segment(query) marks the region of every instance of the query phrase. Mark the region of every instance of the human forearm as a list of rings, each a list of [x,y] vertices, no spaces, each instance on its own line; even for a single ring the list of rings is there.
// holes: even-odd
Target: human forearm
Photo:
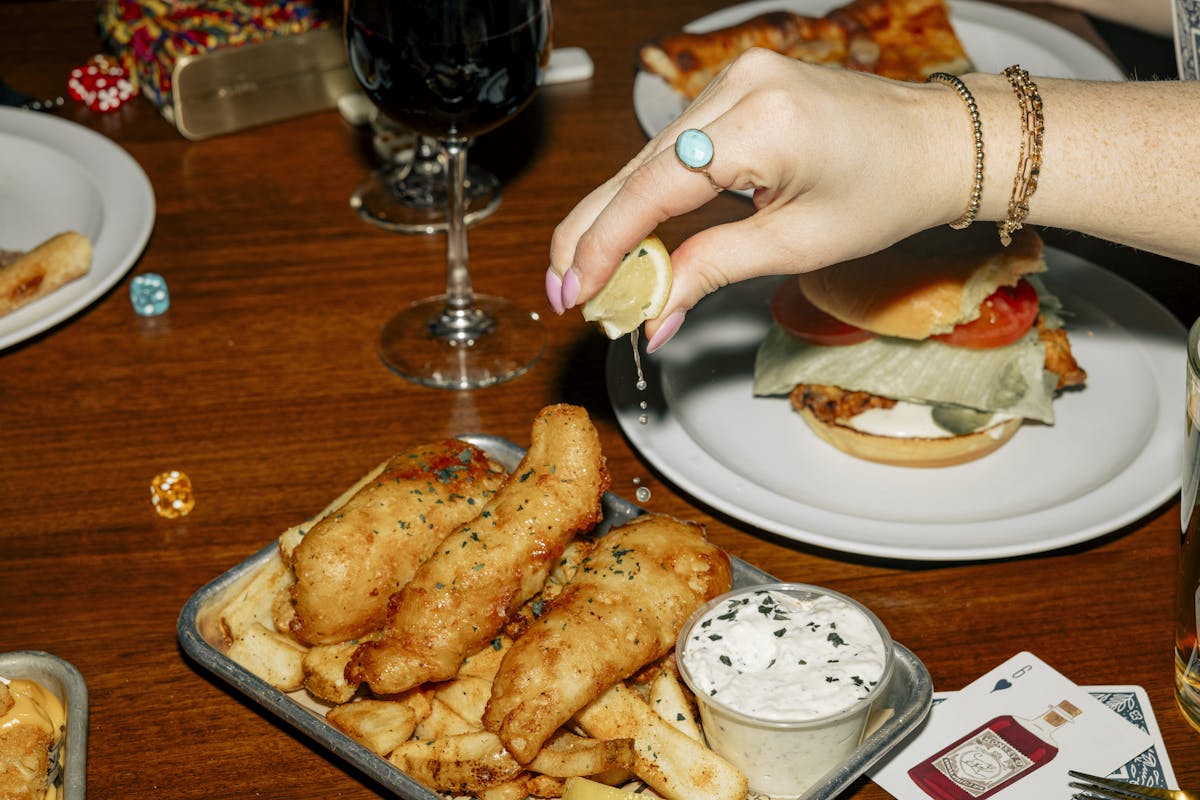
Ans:
[[[1200,117],[1200,84],[1181,82],[1078,82],[1035,77],[1042,98],[1045,126],[1042,166],[1037,189],[1030,201],[1029,223],[1073,230],[1200,264],[1200,187],[1194,179],[1200,172],[1200,146],[1193,122]],[[965,79],[977,100],[984,126],[986,167],[980,218],[997,221],[1005,217],[1017,168],[1021,131],[1018,102],[1006,78],[993,75],[971,75]]]
[[[759,275],[809,271],[875,252],[919,231],[957,221],[969,206],[976,173],[973,129],[964,98],[945,82],[907,83],[809,65],[759,49],[741,57],[619,173],[585,198],[556,228],[546,280],[547,296],[558,312],[588,300],[608,279],[622,255],[664,220],[687,213],[714,198],[713,186],[753,192],[755,214],[693,234],[673,251],[674,280],[664,313],[644,326],[652,347],[660,346],[699,299],[726,284]],[[1200,82],[1086,82],[1035,77],[1045,119],[1040,172],[1023,224],[1073,230],[1200,265],[1200,135],[1193,131],[1200,114]],[[1021,103],[1006,76],[973,73],[963,79],[978,107],[984,151],[981,203],[974,226],[992,225],[1007,218],[1023,142]],[[712,140],[715,154],[703,175],[688,168],[674,155],[674,141],[687,128],[701,129]]]

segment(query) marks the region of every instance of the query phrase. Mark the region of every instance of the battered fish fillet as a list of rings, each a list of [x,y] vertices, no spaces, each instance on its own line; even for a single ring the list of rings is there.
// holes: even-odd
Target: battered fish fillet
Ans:
[[[511,613],[540,590],[548,574],[575,534],[594,526],[601,516],[601,498],[610,483],[596,430],[584,409],[568,405],[552,405],[541,410],[533,422],[530,447],[524,459],[483,507],[479,516],[450,534],[405,587],[392,598],[380,640],[361,644],[345,669],[350,683],[367,683],[376,694],[395,694],[428,681],[445,680],[455,675],[463,658],[493,639]]]
[[[375,478],[361,487],[342,507],[324,517],[308,531],[292,553],[292,566],[296,579],[292,592],[295,614],[289,628],[301,642],[311,645],[342,643],[379,629],[385,623],[388,598],[407,583],[447,534],[474,517],[503,481],[505,471],[479,448],[459,440],[449,439],[421,446],[390,459]]]
[[[484,728],[497,734],[511,754],[523,764],[532,760],[550,736],[580,710],[618,682],[671,651],[684,622],[700,605],[731,588],[730,559],[721,549],[707,542],[703,527],[664,516],[646,515],[606,535],[546,613],[517,639],[501,663],[483,719]]]

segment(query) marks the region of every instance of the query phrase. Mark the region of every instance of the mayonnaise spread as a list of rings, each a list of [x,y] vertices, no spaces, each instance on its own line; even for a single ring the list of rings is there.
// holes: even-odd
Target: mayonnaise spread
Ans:
[[[873,621],[856,608],[831,595],[800,597],[776,591],[758,591],[726,599],[693,627],[684,648],[684,663],[700,692],[734,710],[760,719],[792,722],[816,719],[840,712],[866,697],[881,679],[885,664],[885,646]]]
[[[933,406],[927,404],[899,401],[891,408],[871,408],[840,422],[846,426],[866,434],[899,438],[952,438],[955,434],[938,425],[932,417]],[[989,423],[989,428],[999,435],[1002,423],[1014,418],[1012,414],[995,413]]]

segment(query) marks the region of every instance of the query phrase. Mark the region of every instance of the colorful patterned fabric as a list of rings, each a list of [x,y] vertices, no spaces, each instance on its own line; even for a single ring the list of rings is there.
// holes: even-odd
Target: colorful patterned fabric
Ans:
[[[108,45],[128,72],[134,86],[161,108],[171,106],[171,82],[175,64],[180,58],[224,47],[233,47],[328,26],[331,20],[315,0],[103,0],[100,12],[100,25]]]

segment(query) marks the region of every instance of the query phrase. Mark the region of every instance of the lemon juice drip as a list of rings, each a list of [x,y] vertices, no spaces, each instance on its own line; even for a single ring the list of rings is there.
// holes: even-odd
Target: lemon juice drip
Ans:
[[[644,391],[647,387],[641,362],[638,342],[639,338],[639,329],[635,328],[630,334],[631,347],[637,376],[636,388],[640,391]]]
[[[640,358],[640,353],[638,343],[639,332],[636,327],[630,334],[630,338],[634,362],[637,375],[636,388],[640,391],[645,391],[647,387]],[[643,413],[638,415],[638,422],[643,425],[648,424],[648,415],[644,412],[647,408],[647,403],[643,401],[638,404]]]

